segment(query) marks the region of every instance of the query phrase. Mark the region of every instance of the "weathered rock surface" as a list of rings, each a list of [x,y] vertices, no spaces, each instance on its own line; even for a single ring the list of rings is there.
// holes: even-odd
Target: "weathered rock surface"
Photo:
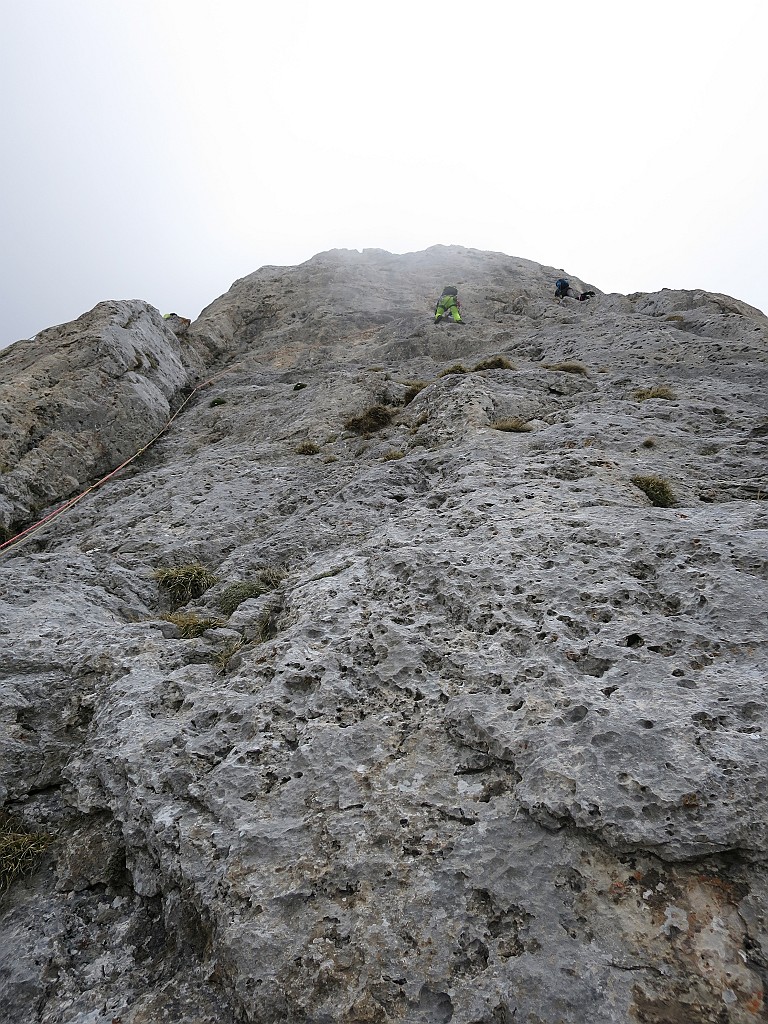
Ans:
[[[332,251],[294,268],[265,268],[237,283],[179,337],[144,303],[109,303],[0,356],[8,439],[0,485],[7,528],[77,490],[146,444],[195,386],[199,388],[165,434],[129,468],[0,560],[0,799],[7,812],[54,839],[38,872],[11,887],[0,905],[0,1018],[25,1024],[266,1021],[540,1024],[619,1022],[742,1024],[765,1019],[768,972],[766,586],[768,563],[765,465],[768,321],[759,311],[720,294],[669,291],[554,303],[555,268],[478,250],[438,247],[410,255]],[[203,563],[217,580],[181,609],[202,634],[188,639],[154,571]],[[467,326],[431,325],[433,301],[447,282],[459,285]],[[667,481],[674,504],[657,508],[633,480],[648,475]],[[347,425],[377,407],[381,425],[361,435]]]
[[[43,331],[33,342],[15,344],[0,354],[0,531],[11,532],[11,526],[110,471],[149,439],[169,418],[169,401],[188,383],[191,348],[183,351],[170,325],[149,304],[134,302],[103,302],[75,322]]]

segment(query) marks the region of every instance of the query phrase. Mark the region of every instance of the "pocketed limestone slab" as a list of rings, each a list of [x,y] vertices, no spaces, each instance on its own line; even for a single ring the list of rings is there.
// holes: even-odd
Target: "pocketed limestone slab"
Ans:
[[[156,444],[123,473],[0,560],[0,798],[8,815],[53,839],[35,874],[13,884],[0,905],[0,1008],[8,1020],[194,1024],[241,1020],[416,1024],[753,1023],[764,1018],[768,966],[766,600],[766,317],[735,299],[697,291],[553,301],[554,280],[564,271],[494,253],[439,246],[420,254],[332,251],[294,268],[265,268],[236,283],[177,340],[149,306],[129,304],[158,367],[121,373],[111,422],[72,370],[66,408],[88,408],[94,437],[105,423],[113,461],[193,383],[208,380]],[[21,345],[29,380],[15,393],[14,415],[39,424],[53,385],[41,372],[53,357],[35,342]],[[115,365],[138,349],[122,303],[92,313]],[[208,585],[179,607],[159,585],[156,570],[197,564],[209,570]],[[3,492],[23,510],[56,474],[13,432],[27,492]],[[434,299],[448,282],[459,287],[466,327],[430,324]],[[56,448],[56,473],[84,483],[103,465],[74,463]],[[660,508],[642,482],[651,476],[669,485],[670,503]],[[55,338],[81,337],[80,321]]]

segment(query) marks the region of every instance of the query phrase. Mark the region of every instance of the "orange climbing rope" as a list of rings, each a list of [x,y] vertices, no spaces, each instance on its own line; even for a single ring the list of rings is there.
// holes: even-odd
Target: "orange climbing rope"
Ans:
[[[61,515],[70,510],[92,492],[100,487],[141,455],[160,438],[196,393],[242,365],[241,360],[198,385],[194,388],[156,435],[121,464],[83,491],[14,536],[0,543],[0,559],[49,525]],[[361,331],[348,337],[348,341],[372,332],[377,333],[388,324],[383,324],[378,327]]]
[[[17,534],[0,544],[0,559],[14,548],[25,542],[60,516],[71,509],[92,492],[97,489],[140,456],[160,438],[196,393],[214,382],[225,374],[236,368],[237,363],[196,386],[184,400],[176,411],[163,426],[158,433],[121,464],[83,491]]]

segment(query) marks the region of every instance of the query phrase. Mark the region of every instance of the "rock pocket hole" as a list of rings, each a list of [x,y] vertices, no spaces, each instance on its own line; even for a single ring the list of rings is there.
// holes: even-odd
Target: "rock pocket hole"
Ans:
[[[583,705],[578,705],[572,709],[564,716],[566,720],[572,723],[578,722],[584,719],[588,713],[588,708]]]

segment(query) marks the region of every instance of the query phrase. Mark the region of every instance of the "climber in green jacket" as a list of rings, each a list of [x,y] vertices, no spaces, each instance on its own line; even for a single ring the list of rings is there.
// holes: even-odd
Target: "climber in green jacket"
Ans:
[[[458,289],[454,286],[445,286],[435,308],[434,321],[435,325],[441,322],[444,315],[449,311],[455,323],[464,324],[461,314],[461,306],[458,297]]]

